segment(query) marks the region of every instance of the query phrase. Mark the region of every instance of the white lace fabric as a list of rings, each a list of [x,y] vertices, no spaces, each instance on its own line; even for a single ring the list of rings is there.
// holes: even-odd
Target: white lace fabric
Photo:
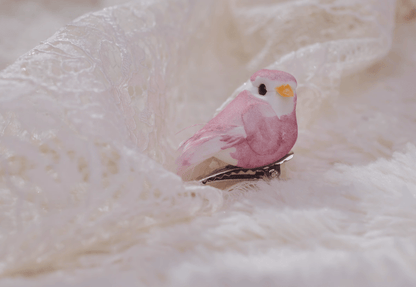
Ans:
[[[227,97],[255,71],[262,68],[280,69],[293,74],[298,80],[298,116],[301,133],[314,121],[322,104],[337,96],[341,78],[367,67],[386,55],[390,49],[394,22],[395,0],[359,1],[313,0],[309,1],[187,0],[149,0],[132,2],[82,16],[60,30],[0,73],[0,206],[2,217],[0,224],[0,272],[5,276],[30,276],[83,265],[77,258],[90,252],[110,252],[140,241],[149,226],[171,223],[217,212],[228,195],[217,189],[186,184],[174,173],[175,150],[179,143],[193,133],[193,128],[177,134],[183,128],[208,121]],[[230,99],[238,95],[239,87]]]

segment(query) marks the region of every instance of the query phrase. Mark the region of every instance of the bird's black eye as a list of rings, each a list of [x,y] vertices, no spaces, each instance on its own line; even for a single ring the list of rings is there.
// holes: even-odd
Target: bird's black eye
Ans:
[[[258,89],[259,94],[261,95],[265,95],[267,92],[266,88],[264,84],[261,84]]]

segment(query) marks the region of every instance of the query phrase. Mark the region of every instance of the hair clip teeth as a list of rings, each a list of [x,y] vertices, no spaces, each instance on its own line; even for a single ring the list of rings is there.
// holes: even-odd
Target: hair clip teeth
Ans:
[[[253,180],[269,180],[279,178],[281,173],[281,164],[292,159],[294,155],[293,153],[290,153],[281,159],[271,164],[261,167],[248,169],[229,165],[222,169],[215,171],[209,175],[199,180],[204,185],[206,184],[225,181],[230,181]]]

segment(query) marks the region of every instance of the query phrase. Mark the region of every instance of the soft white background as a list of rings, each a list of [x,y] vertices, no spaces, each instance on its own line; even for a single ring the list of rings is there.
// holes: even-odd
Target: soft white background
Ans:
[[[21,58],[0,75],[1,117],[0,286],[416,286],[416,3],[409,1],[399,1],[395,10],[394,1],[379,1],[374,7],[364,1],[262,1],[257,7],[249,1],[177,1],[134,1],[125,8],[118,7],[80,20]],[[207,121],[221,103],[256,70],[268,66],[289,70],[298,78],[300,134],[294,149],[296,156],[286,167],[286,180],[238,186],[230,192],[185,185],[170,171],[174,147],[191,133],[193,129],[174,135],[183,127]],[[0,2],[0,70],[4,68],[69,22],[82,14],[127,1],[4,1]]]
[[[127,2],[122,0],[41,0],[34,1],[28,0],[21,0],[17,1],[9,0],[0,0],[0,69],[4,69],[8,65],[14,62],[17,58],[54,34],[59,29],[71,21],[87,12],[96,11],[105,7],[122,3]]]

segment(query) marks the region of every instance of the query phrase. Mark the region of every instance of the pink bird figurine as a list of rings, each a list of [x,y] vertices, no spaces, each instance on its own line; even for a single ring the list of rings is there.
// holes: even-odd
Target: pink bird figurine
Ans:
[[[212,119],[200,130],[182,144],[179,148],[180,155],[176,161],[178,174],[182,175],[188,170],[208,159],[214,157],[230,165],[250,169],[267,165],[275,162],[289,153],[296,141],[298,133],[296,114],[296,107],[297,99],[296,90],[297,84],[296,80],[292,75],[282,71],[262,69],[252,75],[247,89],[239,93],[237,97],[233,100],[216,116]]]

